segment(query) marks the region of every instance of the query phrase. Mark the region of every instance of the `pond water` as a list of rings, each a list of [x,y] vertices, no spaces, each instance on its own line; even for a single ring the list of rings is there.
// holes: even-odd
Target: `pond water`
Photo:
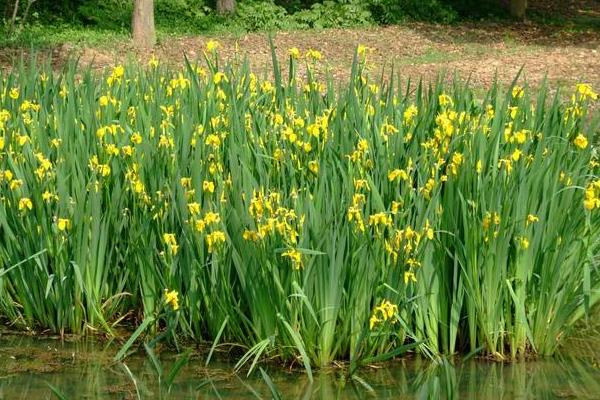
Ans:
[[[213,362],[206,368],[202,358],[193,359],[179,371],[170,388],[165,384],[167,373],[179,356],[164,354],[159,358],[165,372],[161,382],[151,360],[142,353],[128,358],[124,363],[111,363],[115,348],[106,351],[101,344],[86,341],[62,341],[0,334],[0,399],[252,399],[274,399],[273,388],[285,399],[515,399],[600,399],[600,371],[597,354],[587,352],[578,357],[567,355],[542,360],[502,364],[496,362],[474,361],[434,364],[424,360],[406,359],[359,370],[355,379],[345,379],[340,369],[316,373],[314,381],[310,383],[305,374],[298,371],[292,372],[271,366],[266,368],[271,385],[257,372],[248,377],[243,372],[233,374],[233,363]]]

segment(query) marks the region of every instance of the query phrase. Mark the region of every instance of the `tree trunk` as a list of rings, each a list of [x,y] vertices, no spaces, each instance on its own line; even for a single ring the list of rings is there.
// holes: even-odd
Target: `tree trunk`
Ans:
[[[17,16],[19,7],[19,0],[15,0],[13,8],[12,16],[9,24],[9,28],[8,29],[9,33],[12,33],[13,31]]]
[[[31,6],[38,0],[28,0],[28,2],[22,18],[20,22],[20,28],[18,29],[22,30],[24,25],[26,22],[29,15],[30,10]]]
[[[527,0],[509,0],[509,10],[511,15],[515,18],[520,19],[524,19],[527,7]]]
[[[156,41],[154,19],[154,13],[153,0],[135,0],[134,5],[134,9],[132,19],[132,35],[135,46],[141,49],[148,49],[153,47]]]
[[[235,10],[236,5],[235,0],[217,0],[216,3],[216,8],[218,13],[222,15],[228,14],[232,14]]]

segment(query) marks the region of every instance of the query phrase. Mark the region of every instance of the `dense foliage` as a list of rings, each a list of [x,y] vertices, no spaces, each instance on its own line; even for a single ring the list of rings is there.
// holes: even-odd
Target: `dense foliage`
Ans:
[[[0,315],[16,326],[78,332],[90,327],[109,331],[116,320],[138,316],[143,330],[167,324],[178,334],[198,340],[228,340],[250,348],[244,361],[269,351],[286,359],[300,354],[306,364],[326,365],[339,358],[359,359],[399,353],[410,343],[427,355],[479,349],[499,358],[530,353],[551,354],[585,310],[600,299],[600,275],[595,257],[600,246],[600,165],[590,143],[599,119],[589,120],[588,105],[599,98],[588,85],[580,84],[566,105],[543,86],[536,94],[516,85],[506,93],[494,87],[480,99],[464,86],[407,87],[370,80],[364,69],[369,49],[360,46],[348,85],[335,89],[333,81],[316,79],[321,53],[290,49],[288,79],[275,64],[273,81],[259,79],[245,66],[220,65],[213,42],[208,43],[206,62],[176,71],[163,68],[155,58],[147,66],[116,66],[105,77],[71,67],[59,74],[33,66],[17,69],[2,78],[0,106]]]
[[[425,20],[436,22],[451,22],[456,20],[459,15],[477,15],[502,12],[501,3],[495,1],[479,2],[475,8],[470,0],[326,0],[318,2],[307,0],[302,1],[282,0],[243,0],[238,2],[235,15],[226,17],[218,16],[214,11],[214,2],[203,0],[155,0],[155,11],[157,27],[166,31],[185,32],[197,32],[218,29],[262,30],[342,27],[397,23],[409,19]],[[130,25],[133,2],[129,0],[63,0],[59,1],[37,0],[33,5],[34,14],[29,17],[29,24],[65,24],[86,26],[112,30],[128,30]],[[10,17],[12,1],[4,0],[5,20]]]

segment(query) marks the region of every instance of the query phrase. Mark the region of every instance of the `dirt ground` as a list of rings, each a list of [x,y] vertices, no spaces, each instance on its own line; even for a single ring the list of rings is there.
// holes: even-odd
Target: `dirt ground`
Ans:
[[[422,24],[412,24],[405,26],[397,26],[356,30],[328,30],[320,32],[289,32],[279,33],[273,38],[279,55],[284,57],[288,48],[296,46],[303,50],[311,48],[321,51],[333,75],[342,78],[348,73],[356,46],[363,44],[373,49],[368,58],[374,74],[378,74],[383,69],[390,72],[392,64],[402,77],[433,79],[441,72],[456,73],[464,78],[469,77],[474,84],[486,85],[492,81],[496,74],[501,81],[511,81],[523,66],[523,77],[533,84],[538,83],[547,75],[549,80],[560,84],[581,81],[600,83],[600,35],[578,35],[574,37],[552,37],[551,32],[539,32],[537,27],[513,29],[503,25],[467,26],[453,27]],[[270,50],[267,36],[263,34],[252,34],[239,38],[222,38],[223,54],[232,55],[236,50],[248,56],[255,68],[263,68],[270,65]],[[206,37],[182,38],[174,43],[166,43],[157,49],[158,55],[170,59],[178,59],[183,51],[193,57],[202,51]]]
[[[312,48],[321,51],[327,66],[334,77],[343,80],[349,72],[356,47],[361,43],[372,49],[368,58],[373,74],[389,73],[392,67],[404,79],[432,81],[441,73],[468,79],[476,86],[487,86],[496,78],[501,82],[509,84],[523,67],[522,79],[535,87],[546,77],[553,86],[570,86],[578,82],[591,83],[595,88],[600,87],[600,32],[570,32],[534,25],[476,24],[453,26],[413,23],[408,25],[357,29],[333,29],[318,31],[280,32],[273,35],[278,56],[284,60],[290,47],[298,47],[302,52]],[[253,33],[240,36],[207,37],[201,36],[170,38],[157,45],[153,52],[163,62],[182,63],[185,55],[192,60],[202,56],[207,40],[216,39],[221,43],[220,55],[227,59],[235,56],[248,57],[252,67],[258,73],[269,70],[271,65],[269,35],[265,33]],[[80,62],[100,68],[120,62],[129,57],[147,60],[150,55],[133,51],[129,44],[120,44],[115,49],[73,48],[67,45],[52,50],[52,61],[59,66],[70,53],[80,56]]]
[[[303,51],[315,48],[323,53],[324,63],[335,78],[342,80],[348,75],[356,47],[360,44],[370,47],[369,61],[373,75],[390,73],[392,65],[402,79],[433,81],[443,72],[448,77],[457,75],[462,79],[469,79],[475,86],[486,87],[496,78],[502,83],[510,83],[523,67],[521,79],[534,87],[538,85],[547,77],[552,87],[571,87],[578,82],[590,83],[595,88],[600,88],[600,0],[564,0],[560,2],[540,0],[530,2],[537,7],[533,12],[542,12],[568,20],[573,23],[560,24],[533,22],[476,22],[453,25],[440,25],[425,23],[410,23],[396,26],[355,29],[338,29],[280,32],[272,34],[279,60],[285,60],[289,48],[296,47]],[[221,43],[220,55],[227,59],[236,56],[248,58],[254,71],[259,74],[270,71],[272,61],[268,33],[252,33],[243,35],[164,37],[151,52],[165,63],[182,63],[185,55],[192,60],[201,58],[207,41],[214,38]],[[118,43],[96,48],[84,48],[67,44],[40,52],[58,68],[71,56],[77,56],[82,64],[102,69],[131,57],[145,62],[152,54],[136,52],[130,43]],[[17,50],[7,51],[0,52],[0,66],[10,67]]]

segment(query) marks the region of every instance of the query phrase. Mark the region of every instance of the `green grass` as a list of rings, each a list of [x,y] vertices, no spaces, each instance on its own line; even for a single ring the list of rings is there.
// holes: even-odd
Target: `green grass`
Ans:
[[[130,40],[130,33],[126,31],[99,29],[68,24],[46,25],[35,24],[28,26],[20,32],[9,35],[3,30],[0,35],[0,46],[4,47],[25,48],[49,48],[58,46],[64,43],[68,43],[75,46],[92,46],[100,48],[109,48],[114,47],[114,43],[121,43]]]
[[[319,82],[315,52],[302,60],[288,59],[290,76],[283,76],[275,58],[272,82],[257,78],[242,59],[226,65],[210,50],[203,61],[175,70],[161,66],[120,65],[100,75],[70,63],[60,74],[31,64],[4,74],[1,94],[0,212],[0,313],[18,327],[83,333],[91,327],[108,332],[125,315],[138,324],[136,338],[168,328],[169,337],[238,344],[247,350],[237,366],[255,365],[265,357],[300,361],[306,369],[348,359],[353,367],[394,357],[412,349],[428,356],[481,351],[498,359],[523,357],[532,354],[550,355],[600,296],[600,276],[595,258],[600,245],[600,214],[595,200],[600,196],[596,153],[591,145],[598,130],[598,116],[586,113],[595,95],[583,85],[567,103],[559,93],[551,97],[546,86],[514,96],[495,85],[481,97],[465,84],[400,87],[392,77],[384,84],[367,76],[363,55],[358,56],[347,84],[338,87],[331,76]],[[300,82],[298,69],[307,73]]]
[[[5,30],[0,30],[0,46],[5,48],[28,49],[40,49],[53,48],[65,44],[78,48],[91,47],[102,50],[115,49],[115,43],[118,48],[133,48],[131,44],[131,34],[128,28],[104,28],[64,23],[56,24],[36,24],[28,25],[22,30],[9,35]],[[208,35],[225,34],[230,35],[239,35],[246,32],[243,28],[234,24],[215,24],[209,28],[197,32],[184,29],[157,27],[157,40],[159,44],[167,42],[175,38],[184,36],[192,33]]]
[[[548,14],[537,12],[530,13],[529,18],[533,21],[540,24],[559,28],[564,32],[576,33],[585,32],[600,32],[600,19],[597,11],[593,10],[577,10],[579,14],[566,17],[560,14]]]
[[[428,48],[421,54],[409,57],[402,58],[399,64],[400,65],[425,64],[432,63],[449,62],[458,60],[465,55],[453,54],[449,54],[441,50],[434,48]]]

